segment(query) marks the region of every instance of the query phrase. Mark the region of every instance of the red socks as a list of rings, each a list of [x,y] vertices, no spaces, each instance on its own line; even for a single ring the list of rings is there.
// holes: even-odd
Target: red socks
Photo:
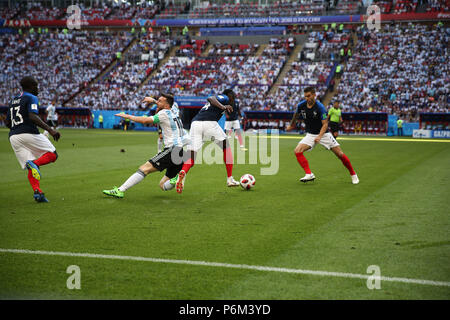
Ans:
[[[243,139],[241,134],[235,134],[237,135],[240,146],[243,146]]]
[[[57,157],[56,153],[51,152],[47,152],[44,154],[39,158],[33,161],[37,166],[41,166],[56,161]],[[33,191],[37,190],[41,192],[39,180],[35,179],[32,174],[31,170],[28,170],[28,179]]]
[[[223,150],[224,162],[226,166],[227,173],[227,177],[231,177],[232,176],[233,162],[233,156],[230,148],[227,148]]]
[[[181,170],[185,171],[187,173],[190,169],[190,168],[194,166],[194,159],[190,158],[185,162],[184,163]]]
[[[350,174],[350,175],[354,175],[356,174],[352,167],[351,163],[347,156],[344,153],[341,158],[340,158],[343,164],[348,170]]]
[[[308,161],[307,160],[304,156],[303,153],[296,153],[297,160],[302,168],[303,168],[306,174],[311,174],[311,170],[310,170]]]
[[[44,153],[41,157],[36,160],[32,161],[38,166],[42,166],[55,161],[57,157],[55,153],[51,152]]]
[[[28,170],[28,179],[33,190],[34,192],[37,188],[38,191],[42,193],[42,192],[40,188],[40,184],[38,180],[33,177],[31,170]]]
[[[232,176],[233,160],[233,156],[230,148],[227,148],[223,150],[223,157],[227,172],[228,177]],[[182,170],[183,170],[187,173],[194,165],[194,159],[190,158],[183,164],[181,171]]]

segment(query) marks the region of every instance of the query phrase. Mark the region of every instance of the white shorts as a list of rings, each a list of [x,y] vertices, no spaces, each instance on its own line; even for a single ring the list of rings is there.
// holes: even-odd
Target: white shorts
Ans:
[[[226,132],[228,130],[236,129],[237,130],[241,128],[240,125],[240,124],[239,120],[235,120],[231,121],[226,121],[225,124],[225,128]]]
[[[196,152],[202,148],[203,142],[209,140],[217,142],[215,143],[222,141],[226,139],[226,135],[222,128],[219,125],[217,121],[194,121],[191,125],[190,133],[191,143],[188,147],[188,150],[192,150]]]
[[[340,145],[329,131],[322,136],[322,138],[319,143],[329,150]],[[316,144],[314,140],[318,135],[319,134],[313,134],[307,133],[305,137],[298,143],[301,144],[305,144],[311,147],[311,149],[314,148],[315,144]]]
[[[35,134],[23,133],[10,136],[10,142],[18,161],[22,168],[22,169],[26,169],[26,162],[29,160],[36,160],[44,154],[48,152],[55,152],[55,148],[48,138],[41,134]]]

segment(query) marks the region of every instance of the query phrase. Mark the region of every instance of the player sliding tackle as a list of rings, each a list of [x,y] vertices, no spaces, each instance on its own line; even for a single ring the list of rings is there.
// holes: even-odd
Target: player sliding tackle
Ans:
[[[143,101],[149,103],[157,103],[157,108],[155,116],[150,117],[127,115],[129,114],[116,114],[116,116],[143,124],[159,124],[161,128],[165,147],[163,151],[159,153],[139,167],[138,171],[129,177],[119,188],[115,187],[110,190],[103,190],[103,194],[123,199],[125,191],[139,183],[150,173],[167,169],[165,175],[161,180],[159,185],[162,190],[167,191],[173,189],[175,185],[177,175],[183,164],[183,146],[189,143],[189,138],[176,111],[172,110],[174,99],[171,94],[162,93],[160,97],[156,100],[150,97],[146,97]]]
[[[291,131],[295,129],[300,113],[305,121],[306,129],[306,135],[298,144],[294,151],[300,165],[304,170],[306,175],[299,180],[303,182],[313,181],[315,179],[315,175],[310,170],[308,160],[304,157],[303,153],[313,148],[316,143],[320,143],[326,148],[331,151],[339,158],[350,173],[353,184],[358,184],[359,180],[358,177],[353,169],[350,161],[346,155],[344,154],[339,145],[331,133],[327,132],[328,128],[327,112],[322,103],[316,100],[315,88],[311,87],[307,87],[304,91],[305,100],[300,102],[290,124],[286,129],[286,131]]]
[[[191,144],[187,147],[190,152],[190,159],[187,160],[180,171],[176,184],[177,192],[181,194],[184,187],[185,177],[194,164],[194,160],[198,151],[202,148],[203,141],[213,139],[223,150],[223,154],[227,172],[227,187],[239,186],[239,182],[234,180],[232,175],[233,163],[233,156],[225,133],[218,123],[225,111],[232,112],[235,99],[235,93],[230,89],[225,89],[223,93],[216,96],[212,96],[207,99],[207,103],[192,120],[190,133],[191,139]]]

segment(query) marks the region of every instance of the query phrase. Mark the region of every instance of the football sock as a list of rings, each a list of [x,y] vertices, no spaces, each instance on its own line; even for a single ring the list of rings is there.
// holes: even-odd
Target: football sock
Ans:
[[[188,172],[194,165],[194,159],[190,158],[185,162],[184,163],[182,167],[182,170],[186,172],[187,174]]]
[[[33,190],[33,191],[37,190],[42,193],[42,190],[40,188],[40,184],[38,180],[33,177],[32,172],[29,168],[28,173],[28,179],[31,186]]]
[[[175,184],[171,184],[170,181],[171,180],[168,180],[164,183],[163,187],[164,191],[168,191],[174,188],[175,186]]]
[[[53,162],[57,159],[57,155],[53,152],[48,152],[44,154],[39,158],[33,161],[37,166],[41,166]]]
[[[340,158],[343,164],[348,170],[351,176],[356,174],[352,166],[350,161],[346,155],[344,153]]]
[[[240,128],[239,130],[235,130],[237,131],[235,132],[238,138],[239,143],[241,147],[244,147],[243,140]]]
[[[129,177],[119,188],[119,190],[123,192],[137,184],[143,180],[146,176],[141,170],[138,170],[138,171]]]
[[[311,174],[311,170],[310,170],[308,161],[307,160],[304,156],[303,153],[296,153],[296,157],[298,162],[302,168],[303,168],[306,174]]]
[[[223,151],[224,158],[224,162],[226,166],[227,173],[227,177],[231,177],[232,176],[233,162],[233,156],[230,148],[225,148]]]

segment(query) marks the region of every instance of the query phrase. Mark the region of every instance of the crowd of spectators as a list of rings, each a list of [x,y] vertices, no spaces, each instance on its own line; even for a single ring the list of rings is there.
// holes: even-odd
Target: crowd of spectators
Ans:
[[[409,23],[408,25],[385,25],[381,31],[373,32],[361,27],[358,31],[359,40],[353,56],[348,62],[337,90],[336,100],[341,102],[344,111],[363,112],[371,111],[378,112],[385,112],[406,115],[412,120],[417,120],[419,112],[449,112],[450,85],[449,76],[450,67],[449,62],[449,50],[450,30],[439,27],[434,27]]]
[[[240,99],[246,103],[242,108],[255,109],[262,109],[267,105],[261,102],[267,94],[270,88],[274,83],[293,48],[290,44],[295,43],[293,39],[272,39],[270,43],[259,56],[255,55],[259,45],[242,44],[238,45],[234,44],[217,43],[208,51],[206,56],[178,56],[172,57],[167,61],[141,90],[144,94],[170,89],[175,95],[184,96],[205,96],[219,92],[232,86]]]
[[[353,41],[351,33],[334,31],[310,32],[307,42],[315,44],[311,49],[316,58],[309,62],[301,53],[276,85],[275,83],[296,45],[294,37],[272,38],[259,55],[259,45],[216,43],[206,51],[207,41],[184,38],[180,46],[192,51],[180,50],[157,69],[158,65],[176,42],[160,32],[139,34],[138,39],[123,56],[117,56],[136,35],[122,32],[88,31],[11,34],[0,34],[0,68],[5,71],[0,74],[0,104],[6,105],[12,94],[20,91],[18,81],[25,75],[35,76],[40,82],[40,102],[44,105],[57,98],[57,106],[75,95],[69,106],[89,107],[95,109],[137,108],[143,96],[170,90],[177,96],[205,96],[217,93],[232,86],[240,99],[242,110],[270,110],[293,111],[303,96],[303,87],[315,86],[319,100],[326,94],[326,83],[334,64],[333,55],[337,55],[336,51]],[[449,112],[449,57],[450,29],[439,26],[388,24],[376,32],[360,26],[357,30],[358,42],[343,71],[335,100],[340,101],[344,111],[359,112],[369,111],[395,113],[411,120],[417,120],[419,112]],[[117,62],[111,70],[95,83],[90,83],[116,58]],[[136,90],[151,73],[151,78],[141,89]]]
[[[189,16],[191,18],[238,17],[242,17],[287,16],[295,16],[300,14],[305,15],[320,15],[325,10],[325,1],[321,0],[286,1],[282,0],[267,5],[263,4],[259,5],[257,2],[251,3],[225,3],[223,4],[211,2],[205,7],[201,6],[194,8],[191,12]]]
[[[189,38],[185,39],[183,39],[179,49],[177,50],[176,55],[179,56],[200,56],[202,52],[207,48],[208,42],[207,40],[192,40]]]
[[[160,37],[153,37],[153,34],[140,35],[141,36],[135,43],[118,62],[116,66],[105,75],[101,79],[84,90],[74,99],[73,104],[80,107],[85,106],[95,109],[112,109],[123,108],[134,109],[138,107],[139,99],[135,100],[136,97],[134,93],[140,85],[151,73],[168,52],[172,44],[171,40],[160,35]]]
[[[2,57],[0,61],[0,68],[5,71],[1,73],[0,93],[1,99],[0,103],[7,104],[9,99],[14,92],[20,92],[19,80],[24,76],[32,76],[39,80],[40,100],[41,104],[45,105],[56,99],[58,104],[61,104],[87,85],[93,79],[115,58],[116,52],[122,50],[132,38],[121,32],[115,33],[100,31],[93,32],[81,31],[71,33],[53,32],[39,34],[35,33],[27,33],[23,35],[11,34],[0,34],[0,53]]]
[[[21,8],[16,7],[14,8],[0,8],[0,18],[3,19],[12,19],[19,15],[20,9]]]

